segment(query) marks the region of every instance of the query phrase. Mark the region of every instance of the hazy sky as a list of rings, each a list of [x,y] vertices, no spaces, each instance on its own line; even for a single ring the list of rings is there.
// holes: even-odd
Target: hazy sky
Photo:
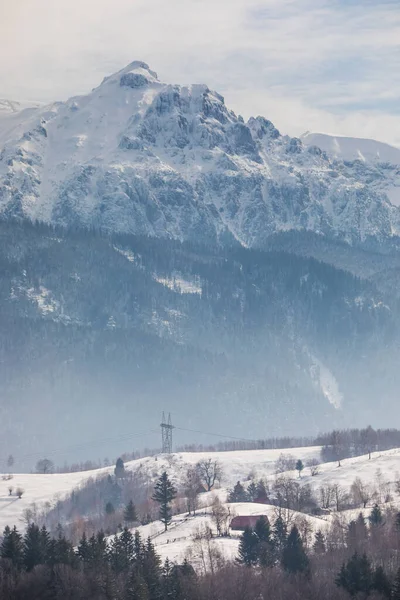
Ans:
[[[136,60],[148,62],[162,80],[174,83],[205,83],[224,94],[229,106],[245,117],[261,114],[272,120],[282,131],[296,135],[308,130],[371,137],[400,145],[400,0],[100,0],[0,0],[0,96],[8,99],[49,101],[87,92],[109,74]]]

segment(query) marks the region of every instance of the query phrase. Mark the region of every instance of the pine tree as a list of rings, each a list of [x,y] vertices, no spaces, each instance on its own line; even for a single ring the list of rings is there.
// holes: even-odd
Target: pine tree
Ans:
[[[71,543],[67,540],[63,534],[61,527],[58,527],[58,534],[57,538],[50,540],[49,545],[49,558],[48,563],[50,566],[54,566],[60,564],[68,565],[74,567],[77,563],[77,556]]]
[[[238,556],[238,562],[247,566],[251,566],[256,564],[258,560],[258,539],[255,533],[250,527],[246,526],[241,537],[239,545]]]
[[[309,560],[303,546],[303,542],[296,526],[293,526],[287,539],[286,544],[283,550],[281,562],[283,567],[287,572],[292,573],[302,572],[303,573],[307,572],[309,568]]]
[[[23,540],[23,563],[26,570],[29,571],[33,569],[36,565],[42,564],[46,564],[48,559],[49,543],[49,536],[45,526],[40,530],[36,524],[29,525]]]
[[[143,551],[143,547],[140,534],[137,530],[135,532],[133,540],[133,555],[135,564],[137,569],[140,569],[142,563]]]
[[[112,570],[116,573],[127,571],[133,562],[134,558],[134,547],[133,536],[127,528],[124,528],[123,532],[119,535],[115,535],[110,544],[108,550],[108,556]]]
[[[105,506],[105,513],[108,515],[114,514],[115,513],[115,509],[113,504],[111,503],[113,502],[107,502]]]
[[[149,590],[145,581],[141,574],[134,570],[133,570],[127,582],[127,586],[125,594],[125,600],[150,600]]]
[[[390,582],[382,566],[378,566],[375,570],[373,574],[372,581],[372,589],[376,590],[379,593],[384,597],[390,599],[391,597],[391,587]]]
[[[287,527],[281,515],[279,515],[276,520],[273,527],[273,534],[274,544],[277,551],[279,554],[285,546],[287,538]]]
[[[296,465],[295,467],[298,472],[299,478],[301,477],[301,473],[304,469],[304,465],[302,461],[299,459],[298,461],[297,459]]]
[[[356,521],[358,539],[362,541],[363,542],[368,539],[368,530],[365,519],[362,513],[360,512],[358,517]]]
[[[124,521],[127,523],[131,524],[137,521],[137,517],[135,505],[131,499],[128,504],[126,506],[124,512]]]
[[[396,515],[395,523],[395,527],[397,531],[400,531],[400,513],[399,511]]]
[[[368,519],[371,525],[373,526],[377,526],[382,524],[383,522],[383,518],[381,510],[377,504],[375,504]]]
[[[257,489],[256,500],[258,500],[262,502],[266,502],[268,499],[268,490],[264,480],[261,479],[257,484]]]
[[[313,547],[315,554],[324,554],[326,551],[326,546],[325,537],[322,532],[321,530],[318,530],[315,535],[315,539]]]
[[[120,458],[118,458],[116,462],[116,465],[114,471],[116,478],[122,478],[126,475],[124,463],[122,459]]]
[[[96,535],[92,535],[88,541],[87,556],[86,563],[89,568],[93,569],[100,568],[107,559],[108,552],[107,541],[104,532],[100,530]],[[79,553],[79,547],[78,550]]]
[[[160,515],[160,519],[164,524],[165,530],[166,532],[171,521],[171,512],[170,503],[176,496],[176,490],[171,482],[168,477],[167,473],[165,471],[159,479],[156,484],[152,498],[154,500],[160,504],[159,515]]]
[[[6,559],[10,560],[15,567],[19,569],[21,568],[23,561],[23,549],[22,536],[17,530],[15,526],[12,530],[7,526],[4,531],[3,538],[0,550],[0,555],[2,559]]]
[[[83,563],[88,563],[90,559],[90,553],[89,544],[86,535],[85,531],[78,545],[77,552],[78,555],[80,559],[81,559]]]
[[[273,566],[274,562],[274,542],[273,542],[271,529],[269,521],[267,517],[260,517],[256,523],[254,531],[258,540],[257,553],[258,563],[263,567],[268,567]]]
[[[336,579],[336,585],[345,589],[351,596],[355,596],[357,593],[361,592],[367,595],[370,593],[372,586],[372,572],[370,563],[366,555],[360,557],[356,552],[347,562],[343,564],[339,573]]]
[[[161,577],[162,572],[161,569],[161,561],[155,550],[150,538],[148,538],[147,543],[143,546],[142,569],[142,574],[147,585],[149,595],[151,600],[156,600],[160,599],[162,594]]]
[[[230,492],[228,497],[228,501],[233,503],[238,502],[245,502],[248,500],[248,496],[242,484],[238,481]]]
[[[256,500],[257,496],[257,485],[253,482],[251,482],[248,487],[247,490],[247,495],[248,499],[250,502],[254,502]]]
[[[392,591],[391,599],[394,600],[400,600],[400,568],[399,568],[396,574],[396,576],[393,584]]]

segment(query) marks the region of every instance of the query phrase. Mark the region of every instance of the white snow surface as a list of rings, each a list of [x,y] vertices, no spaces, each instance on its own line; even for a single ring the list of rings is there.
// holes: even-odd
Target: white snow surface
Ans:
[[[145,63],[137,61],[107,78],[89,94],[40,108],[6,113],[0,124],[0,212],[66,225],[76,224],[100,227],[108,231],[170,237],[181,240],[211,241],[234,238],[245,246],[262,246],[268,236],[280,231],[304,229],[340,238],[350,243],[362,242],[369,236],[384,239],[400,232],[400,210],[394,206],[399,176],[397,167],[362,160],[349,164],[297,139],[281,135],[270,121],[262,117],[252,118],[246,123],[227,108],[222,97],[204,85],[179,86],[162,83]],[[358,155],[369,156],[361,148]]]

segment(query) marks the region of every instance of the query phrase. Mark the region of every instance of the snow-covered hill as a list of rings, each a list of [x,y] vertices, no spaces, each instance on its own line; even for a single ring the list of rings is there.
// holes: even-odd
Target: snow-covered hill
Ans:
[[[222,495],[226,495],[226,489],[232,486],[239,480],[244,480],[251,474],[257,477],[272,476],[274,469],[274,465],[282,450],[256,450],[214,453],[209,452],[199,453],[175,453],[171,455],[160,455],[156,457],[147,457],[127,462],[124,468],[134,471],[138,469],[148,474],[153,481],[160,476],[163,471],[167,470],[171,478],[178,487],[182,484],[188,467],[205,458],[217,459],[220,463],[224,472]],[[0,479],[0,533],[7,524],[15,524],[22,528],[24,524],[23,517],[23,511],[35,502],[40,509],[47,502],[53,505],[56,501],[90,478],[114,473],[114,467],[105,467],[100,469],[84,472],[57,474],[15,474],[11,480]],[[319,455],[320,447],[308,447],[289,450],[297,457],[305,461]],[[21,499],[16,498],[15,492],[19,487],[23,489],[24,493]],[[13,495],[9,496],[9,486],[13,486]]]
[[[246,123],[226,107],[223,98],[203,85],[178,86],[162,83],[145,63],[135,62],[105,80],[89,94],[25,114],[11,120],[11,126],[0,129],[0,212],[7,216],[25,216],[54,223],[100,227],[106,230],[204,241],[217,240],[236,240],[247,246],[262,246],[272,233],[294,229],[305,229],[339,238],[353,244],[364,242],[370,237],[381,242],[400,233],[400,211],[390,203],[386,194],[387,181],[393,177],[393,167],[374,166],[358,161],[347,163],[330,157],[317,146],[305,146],[299,139],[281,135],[271,122],[262,117],[252,118]]]
[[[212,453],[180,453],[143,458],[125,463],[126,470],[145,472],[154,482],[165,469],[176,486],[181,488],[187,468],[194,465],[200,460],[210,458],[219,462],[223,471],[222,487],[213,492],[202,494],[200,501],[200,508],[196,517],[190,517],[186,514],[176,515],[168,532],[164,533],[162,524],[157,521],[138,528],[143,537],[151,536],[161,556],[173,560],[181,560],[193,542],[193,536],[198,529],[207,525],[213,528],[210,511],[210,505],[215,494],[225,503],[228,491],[238,480],[247,485],[250,479],[258,480],[262,478],[271,484],[275,478],[275,462],[281,453],[290,454],[304,463],[320,456],[320,447],[307,447],[282,450],[261,450]],[[88,479],[113,473],[113,466],[94,471],[65,474],[16,474],[11,481],[0,480],[0,531],[7,525],[15,524],[21,529],[25,527],[24,512],[34,504],[39,511],[46,506],[50,507]],[[301,485],[310,484],[317,496],[320,486],[339,484],[343,490],[348,491],[355,478],[359,476],[365,484],[372,486],[376,484],[378,469],[382,481],[389,484],[394,506],[398,505],[394,491],[394,482],[399,478],[400,464],[400,448],[368,455],[342,460],[340,468],[335,462],[320,465],[318,475],[311,477],[306,466],[300,481]],[[227,504],[231,515],[267,515],[272,521],[276,516],[275,506],[249,503]],[[328,526],[333,517],[305,515],[294,511],[292,518],[296,520],[307,520],[312,530],[323,529]],[[235,536],[231,539],[218,541],[220,548],[228,558],[236,555],[238,540]],[[342,512],[343,520],[354,518],[360,509]],[[18,499],[14,493],[19,486],[25,490],[22,498]],[[297,472],[286,472],[285,476],[297,478]],[[9,496],[8,487],[13,486],[13,495]],[[371,509],[371,501],[365,510],[367,514]]]

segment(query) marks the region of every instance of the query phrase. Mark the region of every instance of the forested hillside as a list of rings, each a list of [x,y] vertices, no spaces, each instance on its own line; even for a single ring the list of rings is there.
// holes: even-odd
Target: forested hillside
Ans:
[[[395,357],[398,349],[398,306],[372,283],[314,259],[276,251],[264,252],[235,247],[222,249],[172,241],[128,236],[105,236],[95,232],[57,228],[26,222],[1,222],[0,227],[0,288],[1,316],[0,361],[1,417],[5,426],[4,451],[24,455],[40,449],[42,456],[54,448],[124,431],[143,431],[157,426],[162,408],[179,415],[179,423],[250,438],[299,432],[306,435],[341,423],[365,425],[373,414],[377,425],[386,425],[395,406],[400,381]],[[113,447],[103,449],[104,456],[127,450]],[[29,425],[20,426],[22,416],[30,414]],[[189,441],[182,434],[180,444]],[[152,442],[144,437],[140,445]]]

